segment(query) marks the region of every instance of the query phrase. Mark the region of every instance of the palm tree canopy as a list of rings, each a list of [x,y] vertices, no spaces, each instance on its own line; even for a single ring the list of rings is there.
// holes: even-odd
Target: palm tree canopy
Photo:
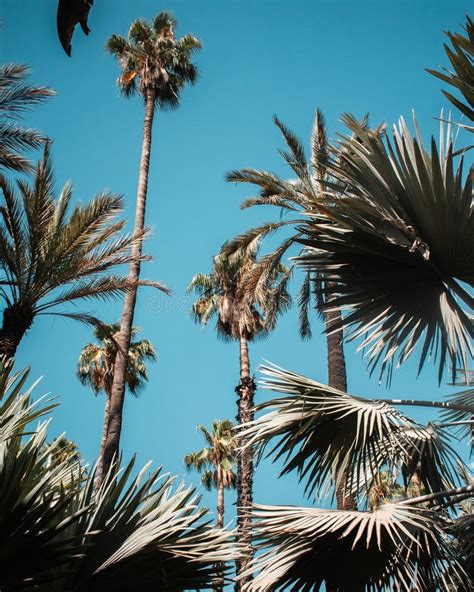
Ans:
[[[234,431],[234,426],[232,422],[228,420],[215,420],[212,425],[212,432],[200,424],[196,427],[202,434],[206,440],[207,446],[199,451],[187,454],[184,459],[186,466],[189,470],[193,469],[203,474],[201,480],[205,488],[210,490],[212,486],[217,487],[222,484],[225,488],[235,488],[236,484],[236,474],[234,470],[236,459],[237,440]]]
[[[55,94],[53,90],[49,88],[30,85],[25,82],[29,72],[28,66],[18,64],[7,64],[0,67],[0,112],[2,119],[0,126],[0,168],[23,172],[32,170],[32,164],[22,155],[25,151],[39,147],[46,139],[37,131],[17,125],[23,113]]]
[[[246,169],[229,173],[227,179],[232,182],[255,184],[260,188],[259,195],[244,202],[242,208],[260,205],[274,205],[290,216],[254,228],[229,242],[226,248],[227,255],[249,248],[257,241],[287,227],[293,232],[253,270],[252,285],[257,285],[270,267],[280,265],[281,258],[294,243],[307,248],[296,261],[306,274],[299,296],[302,336],[309,335],[308,305],[312,294],[319,311],[338,306],[349,311],[341,323],[353,330],[345,333],[350,340],[364,336],[361,346],[373,371],[378,365],[383,373],[392,369],[396,352],[398,363],[403,363],[420,341],[423,345],[420,355],[420,370],[430,353],[438,360],[440,380],[449,358],[454,371],[461,367],[466,373],[472,353],[473,326],[469,314],[474,302],[462,284],[473,285],[474,253],[474,218],[472,202],[472,175],[463,175],[463,159],[455,156],[450,125],[441,124],[439,147],[432,139],[430,155],[424,147],[416,123],[417,135],[413,138],[402,118],[394,133],[393,145],[385,133],[383,125],[371,130],[366,119],[361,122],[346,114],[343,119],[351,134],[341,139],[337,147],[329,147],[323,115],[318,110],[313,129],[309,159],[297,137],[276,118],[276,122],[283,134],[287,149],[280,152],[292,171],[293,178],[285,180],[271,172]]]
[[[47,422],[31,428],[55,406],[50,400],[31,401],[32,389],[25,389],[28,371],[13,373],[11,362],[0,366],[0,491],[2,498],[0,509],[0,559],[2,564],[0,587],[6,590],[28,590],[68,592],[93,592],[106,589],[124,592],[133,589],[165,589],[175,592],[188,589],[208,589],[223,568],[216,569],[216,563],[227,563],[236,559],[237,554],[232,541],[233,533],[212,527],[193,490],[184,486],[175,487],[173,478],[145,466],[137,476],[133,476],[134,460],[121,471],[112,467],[99,490],[95,485],[95,471],[87,476],[77,459],[77,450],[63,447],[61,438],[47,445]]]
[[[443,67],[444,72],[429,69],[427,71],[450,85],[461,94],[465,101],[463,102],[445,90],[442,91],[451,103],[455,106],[472,122],[474,122],[474,21],[466,14],[466,27],[465,25],[466,36],[459,33],[446,32],[453,48],[451,48],[445,43],[444,48],[451,64],[452,70]],[[474,127],[470,126],[462,126],[471,131],[474,131]]]
[[[5,303],[6,311],[29,325],[37,314],[57,314],[87,322],[98,323],[95,318],[87,314],[60,311],[51,313],[51,309],[80,300],[105,299],[118,297],[133,286],[127,277],[112,274],[113,269],[131,260],[130,247],[136,240],[141,240],[144,236],[128,235],[121,233],[126,221],[117,221],[116,216],[122,211],[123,201],[120,196],[107,192],[102,192],[86,205],[77,204],[71,211],[72,187],[69,183],[64,186],[59,196],[55,197],[50,149],[48,143],[30,185],[19,179],[17,193],[4,177],[0,176],[0,187],[3,191],[4,203],[0,211],[0,280],[2,288],[0,294]],[[168,291],[161,283],[144,280],[139,285],[150,285]]]
[[[77,375],[82,384],[90,386],[96,394],[101,391],[109,392],[112,386],[114,365],[118,347],[116,339],[119,335],[120,329],[120,323],[114,323],[97,326],[94,330],[94,336],[99,343],[88,343],[82,350],[78,362]],[[146,362],[156,360],[156,352],[150,340],[131,341],[128,353],[128,362],[126,378],[127,387],[132,394],[136,395],[148,379]],[[140,331],[135,326],[132,330],[132,338]]]
[[[288,293],[287,287],[291,272],[280,264],[271,271],[259,285],[249,289],[249,279],[258,264],[257,255],[258,242],[255,242],[252,249],[242,250],[227,256],[225,244],[221,253],[214,257],[212,270],[209,275],[199,274],[195,275],[188,288],[189,292],[193,291],[199,296],[193,306],[192,311],[196,322],[206,325],[212,317],[216,317],[216,328],[219,336],[226,340],[238,339],[243,336],[250,340],[266,336],[274,328],[277,317],[291,305],[291,298]]]
[[[201,42],[195,37],[188,34],[176,40],[174,34],[177,24],[172,15],[166,12],[161,12],[150,23],[142,19],[135,20],[130,27],[127,38],[114,34],[108,39],[106,47],[111,54],[119,61],[121,72],[118,83],[121,90],[127,97],[137,92],[145,97],[151,92],[157,105],[161,108],[176,108],[179,104],[181,91],[187,82],[194,84],[197,78],[197,68],[191,61],[192,54],[201,48]]]

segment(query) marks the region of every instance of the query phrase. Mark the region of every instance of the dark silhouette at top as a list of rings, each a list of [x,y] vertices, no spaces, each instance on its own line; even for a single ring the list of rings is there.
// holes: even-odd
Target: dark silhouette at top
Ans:
[[[57,15],[57,28],[59,37],[61,44],[68,56],[71,56],[71,41],[76,25],[80,24],[85,35],[89,34],[90,30],[88,26],[88,18],[89,12],[93,4],[93,0],[59,0]]]

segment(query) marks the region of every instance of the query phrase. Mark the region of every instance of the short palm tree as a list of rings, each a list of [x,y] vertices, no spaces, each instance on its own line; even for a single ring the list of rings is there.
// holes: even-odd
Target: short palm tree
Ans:
[[[13,373],[11,365],[0,362],[0,492],[1,496],[0,513],[0,588],[5,591],[74,592],[109,590],[125,592],[136,588],[177,591],[210,588],[221,572],[223,564],[229,565],[236,555],[231,539],[234,534],[212,526],[206,518],[207,511],[199,507],[199,496],[184,486],[174,487],[173,478],[147,466],[137,476],[133,475],[133,461],[120,471],[115,468],[105,476],[102,487],[97,489],[94,471],[87,476],[76,457],[76,451],[61,449],[61,440],[47,444],[47,421],[38,426],[38,418],[44,418],[55,405],[44,399],[32,403],[32,389],[25,388],[28,371]]]
[[[261,282],[257,290],[252,293],[247,288],[248,278],[258,264],[257,255],[258,243],[254,243],[254,248],[228,256],[225,251],[214,257],[212,272],[208,275],[196,274],[190,284],[187,291],[194,291],[198,297],[193,306],[193,313],[196,322],[205,325],[215,316],[217,335],[225,340],[239,341],[240,350],[240,381],[236,389],[238,396],[238,407],[237,420],[240,425],[250,422],[253,418],[255,383],[251,374],[248,345],[250,341],[267,336],[275,326],[278,315],[284,312],[292,303],[286,288],[290,277],[289,271],[281,265],[273,268],[266,278],[265,286]],[[238,477],[237,486],[237,505],[240,542],[248,549],[237,569],[239,573],[244,570],[252,554],[250,545],[251,533],[251,523],[247,509],[252,505],[253,477],[253,456],[251,450],[247,448],[237,456]]]
[[[115,362],[118,350],[117,339],[121,328],[118,323],[100,325],[94,329],[94,336],[98,343],[89,343],[82,348],[77,367],[77,375],[82,384],[91,387],[95,394],[102,392],[106,395],[103,430],[99,456],[99,465],[97,471],[98,481],[102,480],[102,464],[103,454],[108,428],[110,400]],[[152,343],[148,340],[131,341],[128,353],[128,362],[126,380],[127,388],[132,395],[136,395],[148,379],[146,362],[156,360],[156,353]],[[132,327],[132,339],[139,332],[138,328]]]
[[[30,71],[27,66],[19,64],[7,64],[0,67],[0,112],[2,119],[0,126],[0,169],[7,169],[21,172],[32,171],[32,165],[25,157],[23,153],[33,148],[38,148],[45,142],[45,138],[35,130],[18,125],[18,121],[23,113],[54,95],[52,89],[30,85],[25,82]]]
[[[209,490],[214,486],[217,490],[217,528],[224,528],[224,489],[232,489],[236,487],[236,481],[237,477],[234,469],[236,462],[236,453],[237,441],[232,422],[228,420],[213,421],[212,432],[200,424],[196,427],[204,436],[207,446],[199,451],[190,453],[185,456],[184,461],[188,470],[195,470],[202,473],[201,481],[205,488]],[[215,590],[223,591],[224,585],[223,567],[222,564],[219,568],[219,576],[214,587]]]
[[[122,197],[106,192],[99,193],[91,202],[84,205],[78,204],[70,211],[72,184],[66,184],[57,198],[54,193],[52,166],[48,144],[29,185],[20,179],[17,193],[4,177],[0,175],[0,187],[3,193],[4,203],[0,210],[0,295],[4,302],[3,323],[0,329],[0,354],[12,357],[24,335],[38,315],[50,314],[63,316],[94,324],[101,324],[92,315],[81,312],[63,311],[61,306],[84,300],[104,300],[117,297],[129,291],[138,284],[132,279],[111,273],[115,267],[143,257],[130,252],[130,247],[143,238],[143,233],[128,236],[121,233],[125,222],[115,220],[123,205]],[[166,289],[160,283],[144,281],[140,283]]]
[[[128,97],[138,93],[143,98],[145,105],[142,150],[139,172],[135,220],[135,235],[143,232],[144,227],[151,148],[153,118],[157,107],[161,109],[175,108],[179,106],[180,94],[187,83],[193,84],[197,77],[197,70],[191,59],[193,53],[201,47],[199,40],[190,34],[176,40],[174,34],[177,24],[176,20],[167,12],[161,12],[149,23],[139,18],[132,23],[127,38],[114,34],[107,40],[107,49],[119,62],[122,72],[117,82],[123,94]],[[130,344],[137,290],[133,289],[126,294],[121,318],[120,339],[121,348],[116,360],[110,412],[110,423],[104,455],[105,468],[109,467],[114,457],[118,454],[122,424],[122,415],[126,381],[126,357],[122,352],[126,352]],[[136,284],[139,280],[142,245],[140,241],[133,245],[129,273],[129,279]]]
[[[200,423],[197,428],[205,438],[207,446],[199,451],[187,454],[184,459],[187,468],[202,473],[201,481],[205,488],[209,490],[214,486],[217,490],[218,495],[217,510],[217,528],[224,528],[224,489],[233,489],[236,485],[236,475],[235,471],[237,442],[232,422],[228,420],[213,421],[211,432]]]

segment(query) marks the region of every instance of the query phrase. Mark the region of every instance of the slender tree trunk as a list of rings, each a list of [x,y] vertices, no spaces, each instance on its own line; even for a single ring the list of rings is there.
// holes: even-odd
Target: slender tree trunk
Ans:
[[[111,397],[110,390],[105,391],[106,401],[104,413],[103,430],[100,449],[99,456],[99,461],[97,471],[97,482],[100,484],[103,480],[103,463],[104,453],[107,437],[109,420],[110,412],[110,405]]]
[[[239,539],[244,548],[242,560],[237,562],[237,575],[241,574],[247,567],[253,555],[252,543],[252,527],[251,518],[249,514],[253,499],[253,451],[247,448],[240,451],[237,457],[237,520]],[[250,374],[250,368],[247,337],[241,335],[240,342],[240,382],[236,389],[238,396],[238,410],[237,421],[239,425],[254,420],[254,395],[256,388],[255,383]],[[235,590],[239,592],[246,583],[253,579],[248,576],[236,582]],[[239,448],[245,443],[244,438],[239,438]]]
[[[221,481],[218,486],[217,497],[217,525],[216,523],[217,528],[224,528],[224,487]]]
[[[33,319],[33,313],[29,308],[19,305],[14,305],[5,309],[3,313],[3,323],[0,332],[0,356],[4,356],[8,358],[14,357],[18,346],[26,332],[31,326]]]
[[[127,355],[130,344],[137,293],[137,286],[127,292],[125,296],[121,320],[119,343],[122,349],[117,352],[111,396],[109,420],[106,443],[104,448],[103,463],[103,474],[107,473],[114,459],[118,457],[122,424],[123,407],[125,395],[125,387],[127,363]],[[145,228],[145,215],[152,136],[152,129],[155,106],[155,92],[149,89],[146,94],[142,149],[140,164],[136,206],[134,232],[139,233]],[[132,247],[132,254],[135,258],[130,263],[128,279],[134,282],[139,281],[141,264],[139,258],[142,253],[142,241],[137,241]]]
[[[222,529],[224,526],[224,487],[221,479],[219,483],[217,491],[217,518],[216,527]],[[217,592],[222,592],[224,588],[224,564],[219,563],[216,565],[217,571],[217,578],[215,583],[214,588]]]
[[[327,348],[328,380],[329,386],[344,392],[347,392],[347,379],[345,359],[343,345],[343,332],[342,329],[327,335]],[[356,500],[356,496],[345,494],[346,480],[344,474],[336,491],[337,510],[352,510],[357,509]],[[327,310],[325,313],[325,320],[327,329],[329,329],[341,320],[341,313],[337,308],[336,310]]]

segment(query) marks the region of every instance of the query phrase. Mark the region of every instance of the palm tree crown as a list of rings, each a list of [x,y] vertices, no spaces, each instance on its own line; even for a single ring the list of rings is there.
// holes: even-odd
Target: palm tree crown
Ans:
[[[19,126],[17,121],[25,111],[53,96],[54,92],[48,88],[29,85],[25,83],[29,70],[26,66],[18,64],[7,64],[0,67],[0,113],[3,120],[0,124],[0,169],[4,168],[22,172],[32,170],[32,164],[23,156],[23,152],[32,148],[38,148],[46,139],[35,130]]]
[[[18,180],[19,195],[4,177],[0,177],[0,185],[4,198],[0,222],[0,262],[2,290],[0,294],[5,304],[2,328],[0,332],[0,352],[12,356],[26,331],[38,314],[56,314],[96,324],[97,320],[90,315],[79,312],[50,312],[63,304],[85,299],[105,299],[116,297],[130,289],[135,284],[126,277],[112,274],[112,269],[131,260],[130,246],[144,236],[120,234],[126,222],[113,220],[122,209],[123,202],[120,196],[103,191],[86,205],[77,204],[69,214],[72,191],[71,183],[65,184],[58,199],[54,194],[52,166],[48,144],[30,185]],[[164,289],[159,283],[142,281],[140,283]]]
[[[114,363],[117,352],[117,343],[116,339],[120,330],[120,325],[115,323],[95,327],[94,336],[99,343],[89,343],[82,349],[78,363],[77,374],[82,384],[90,386],[95,393],[102,391],[110,394],[113,380]],[[128,353],[127,386],[130,392],[136,395],[148,378],[146,361],[156,361],[156,352],[150,340],[139,340],[131,343]],[[135,326],[132,331],[133,337],[140,331]]]
[[[265,336],[274,328],[277,316],[290,306],[291,299],[287,291],[287,286],[290,275],[288,270],[282,265],[275,267],[267,277],[265,286],[260,285],[257,290],[248,290],[248,280],[258,263],[256,256],[256,249],[239,252],[230,256],[225,254],[225,246],[222,252],[214,258],[211,274],[196,274],[190,284],[187,291],[195,291],[198,297],[192,309],[195,320],[205,326],[212,317],[217,316],[216,327],[218,335],[225,340],[236,340],[243,336],[249,340]]]
[[[203,435],[206,441],[207,446],[199,451],[190,453],[186,455],[184,460],[188,469],[194,469],[202,473],[201,481],[205,488],[210,490],[213,486],[217,488],[221,485],[226,488],[230,489],[236,487],[236,475],[234,471],[237,442],[233,429],[233,425],[231,421],[227,420],[213,421],[211,433],[205,426],[199,424],[197,428]]]
[[[180,93],[186,83],[194,83],[197,78],[197,69],[190,59],[194,51],[201,49],[201,42],[195,37],[188,34],[176,41],[174,34],[177,22],[168,12],[161,12],[149,23],[141,19],[134,20],[130,28],[127,38],[115,34],[110,37],[106,46],[109,52],[118,59],[122,70],[118,83],[123,93],[128,96],[137,92],[146,98],[150,92],[155,102],[161,108],[175,108],[179,105]]]

